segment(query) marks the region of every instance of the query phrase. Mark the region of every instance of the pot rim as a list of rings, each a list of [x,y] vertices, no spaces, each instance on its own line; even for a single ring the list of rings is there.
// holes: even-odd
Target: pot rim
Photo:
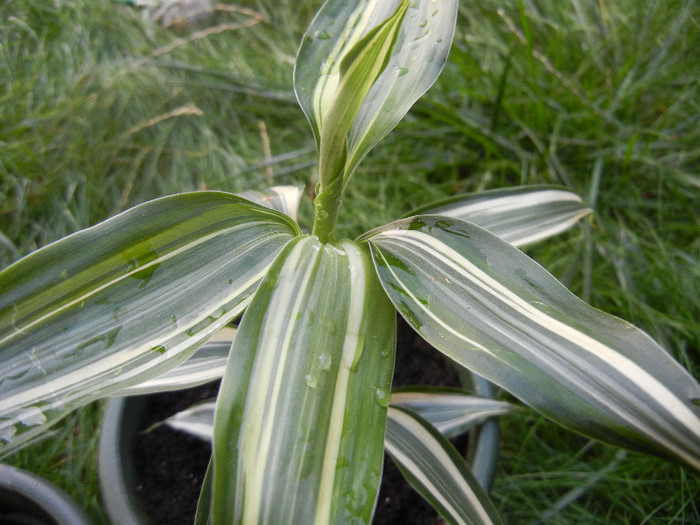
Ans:
[[[57,525],[92,525],[92,521],[88,517],[84,510],[63,490],[47,480],[29,471],[6,464],[0,464],[0,496],[1,501],[3,497],[12,498],[14,502],[33,506],[53,521]]]

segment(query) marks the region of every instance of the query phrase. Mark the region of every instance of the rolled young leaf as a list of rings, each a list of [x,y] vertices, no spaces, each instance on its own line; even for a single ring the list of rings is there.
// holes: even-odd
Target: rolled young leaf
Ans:
[[[0,455],[8,453],[35,436],[72,409],[155,376],[185,360],[203,342],[241,312],[276,254],[300,230],[287,216],[226,193],[200,192],[170,196],[145,203],[95,226],[79,232],[35,252],[0,272]]]
[[[514,247],[477,226],[455,219],[436,216],[420,216],[390,224],[366,235],[381,282],[397,308],[422,337],[462,365],[502,387],[555,421],[580,433],[618,446],[672,458],[700,472],[700,384],[648,335],[627,322],[592,308],[570,292],[544,269]]]
[[[370,522],[381,476],[386,408],[389,403],[395,341],[395,311],[378,282],[367,248],[348,241],[335,245],[323,244],[311,236],[293,239],[274,262],[241,321],[219,395],[215,423],[211,506],[201,506],[212,510],[211,522],[215,524],[291,523],[316,524]]]
[[[571,228],[582,218],[592,213],[577,194],[564,188],[553,186],[521,186],[511,188],[491,190],[457,196],[422,206],[414,210],[405,217],[423,214],[443,215],[468,221],[484,228],[515,246],[520,246],[545,239]]]
[[[457,16],[458,0],[412,0],[405,15],[388,63],[367,94],[358,112],[348,138],[346,170],[350,174],[362,159],[401,119],[415,102],[434,82],[445,64],[452,40]],[[310,122],[316,139],[320,141],[325,118],[338,93],[341,76],[341,65],[356,43],[371,30],[395,12],[401,0],[329,0],[322,6],[305,35],[297,55],[294,77],[294,86],[298,101]]]
[[[449,441],[430,424],[416,413],[403,407],[391,406],[388,413],[385,443],[387,451],[410,483],[422,496],[426,498],[448,523],[455,525],[464,524],[484,525],[502,523],[492,503],[469,469],[465,461]]]

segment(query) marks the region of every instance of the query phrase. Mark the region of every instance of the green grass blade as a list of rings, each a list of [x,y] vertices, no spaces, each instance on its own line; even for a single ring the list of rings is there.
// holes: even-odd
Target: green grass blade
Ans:
[[[592,213],[579,196],[573,192],[560,187],[550,186],[521,186],[512,188],[492,190],[457,196],[417,208],[407,215],[431,214],[448,216],[468,221],[484,228],[515,246],[520,246],[548,238],[571,228],[582,218]]]
[[[418,414],[404,408],[391,406],[388,413],[385,444],[387,450],[413,487],[434,506],[445,520],[451,524],[496,524],[501,522],[493,505],[469,469],[465,461],[448,440]]]
[[[583,434],[612,444],[675,459],[700,472],[700,384],[648,335],[623,320],[594,309],[572,294],[544,269],[517,249],[481,228],[459,220],[436,216],[421,216],[390,224],[367,235],[380,278],[394,304],[423,337],[456,361],[514,394],[526,403],[565,426]]]
[[[219,396],[214,432],[213,523],[297,523],[312,524],[368,522],[371,518],[381,473],[385,419],[389,398],[396,330],[394,310],[377,279],[368,252],[350,241],[326,246],[313,237],[299,237],[285,248],[258,289],[241,322]]]
[[[0,273],[0,454],[7,453],[41,432],[74,408],[160,374],[185,359],[209,337],[240,313],[273,259],[299,229],[288,217],[229,194],[214,191],[177,195],[151,201],[32,253]]]

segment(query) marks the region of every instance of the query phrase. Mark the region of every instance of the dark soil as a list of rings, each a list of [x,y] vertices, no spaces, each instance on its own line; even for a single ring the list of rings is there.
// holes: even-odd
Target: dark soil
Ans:
[[[200,440],[161,426],[138,435],[134,447],[137,492],[149,525],[192,525],[199,491],[211,454],[210,446]],[[452,386],[459,385],[456,372],[435,349],[421,339],[403,320],[399,317],[396,367],[393,382],[394,386],[414,385]],[[385,455],[385,467],[373,523],[384,525],[436,525],[444,523],[434,509],[410,487],[389,457]],[[150,396],[142,428],[146,429],[196,402],[215,396],[219,385],[215,383],[185,391]]]

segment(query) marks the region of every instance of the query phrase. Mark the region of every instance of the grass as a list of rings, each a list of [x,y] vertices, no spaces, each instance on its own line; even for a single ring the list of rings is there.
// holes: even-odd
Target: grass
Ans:
[[[694,51],[700,46],[700,9],[697,1],[664,2],[629,0],[512,2],[507,6],[493,0],[461,2],[459,26],[450,60],[441,78],[384,143],[371,153],[349,187],[341,232],[351,237],[399,216],[426,201],[462,192],[519,184],[558,183],[578,191],[596,209],[593,221],[526,251],[595,306],[642,326],[700,378],[700,217],[697,206],[700,183],[700,78]],[[144,22],[135,8],[93,0],[4,2],[0,12],[0,152],[0,266],[66,234],[106,218],[130,206],[167,193],[205,188],[235,191],[278,183],[313,185],[313,138],[291,92],[291,75],[297,43],[319,2],[247,1],[248,11],[220,11],[204,25],[190,30],[166,30]],[[628,453],[580,438],[528,411],[503,419],[502,453],[493,498],[508,523],[694,523],[700,520],[700,481],[689,472],[661,460]],[[52,438],[18,453],[11,461],[46,476],[69,491],[98,523],[106,523],[99,501],[94,457],[101,406],[98,402],[65,421]],[[306,202],[301,216],[309,228],[310,204]]]

